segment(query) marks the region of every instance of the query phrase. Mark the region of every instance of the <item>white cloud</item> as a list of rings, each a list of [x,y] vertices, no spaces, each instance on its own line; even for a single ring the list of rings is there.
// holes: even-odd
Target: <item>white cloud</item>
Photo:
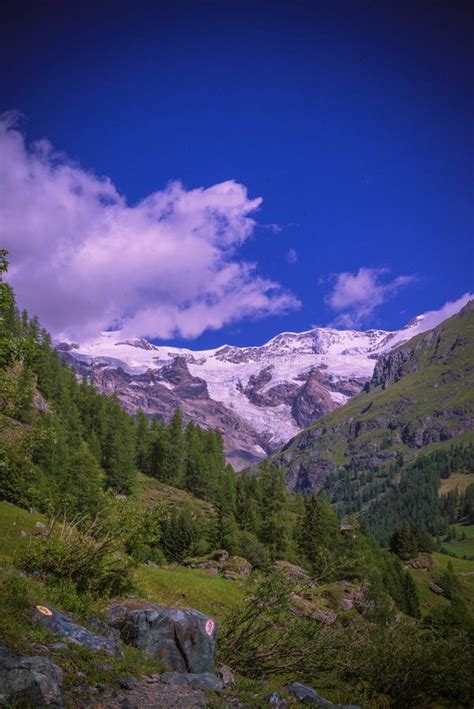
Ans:
[[[331,276],[334,283],[333,289],[326,299],[327,305],[333,310],[340,313],[333,322],[335,326],[351,328],[358,327],[369,319],[374,310],[400,289],[417,279],[412,275],[403,275],[387,281],[389,270],[385,268],[376,268],[360,267],[357,273],[342,272]]]
[[[444,321],[457,313],[470,301],[474,299],[474,293],[467,292],[458,299],[454,301],[447,301],[439,310],[426,312],[417,318],[420,327],[420,331],[426,331],[432,329]]]
[[[293,265],[297,263],[298,261],[298,255],[295,249],[294,248],[290,248],[287,253],[286,255],[286,259],[287,263]]]
[[[83,339],[111,326],[123,327],[124,334],[163,338],[179,335],[190,338],[238,319],[284,313],[299,306],[297,299],[277,284],[259,275],[255,265],[238,259],[238,249],[253,232],[256,223],[252,216],[261,204],[261,198],[249,199],[246,187],[231,180],[210,187],[186,190],[180,182],[170,183],[164,190],[153,193],[137,204],[130,207],[109,178],[99,177],[72,163],[44,140],[28,148],[13,115],[0,117],[0,244],[10,250],[11,267],[9,279],[16,291],[19,305],[40,316],[42,322],[57,336]]]

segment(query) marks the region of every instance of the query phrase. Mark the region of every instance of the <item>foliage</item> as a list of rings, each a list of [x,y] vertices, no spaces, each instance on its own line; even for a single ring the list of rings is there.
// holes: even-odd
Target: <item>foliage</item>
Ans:
[[[391,551],[401,559],[408,560],[415,557],[421,552],[432,552],[434,547],[430,536],[417,525],[413,523],[405,523],[397,527],[391,536],[389,546]]]
[[[292,590],[288,581],[280,574],[271,574],[252,580],[247,587],[244,602],[231,612],[225,623],[221,636],[221,659],[246,676],[255,678],[302,670],[304,665],[313,654],[316,643],[316,628],[306,620],[298,617],[291,610],[290,594]]]
[[[438,492],[441,478],[448,477],[452,470],[471,470],[474,465],[474,446],[457,444],[446,450],[440,450],[419,458],[416,462],[402,468],[399,484],[394,482],[388,489],[384,495],[374,502],[362,516],[363,523],[381,543],[388,544],[391,535],[398,524],[411,522],[417,524],[421,529],[435,536],[446,531],[447,524],[458,519],[460,515],[468,517],[471,512],[472,500],[474,500],[474,492],[467,489],[464,495],[459,496],[454,492],[440,499]]]
[[[125,592],[131,588],[131,562],[122,553],[123,543],[119,536],[105,529],[98,517],[91,521],[85,518],[79,518],[74,521],[58,524],[53,518],[44,536],[33,538],[28,546],[19,551],[16,561],[17,566],[30,573],[34,572],[54,583],[71,582],[78,592],[88,592],[96,596],[109,596]]]

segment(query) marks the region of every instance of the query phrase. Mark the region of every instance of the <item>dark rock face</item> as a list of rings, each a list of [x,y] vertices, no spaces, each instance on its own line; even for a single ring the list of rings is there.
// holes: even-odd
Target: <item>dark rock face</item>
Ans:
[[[0,706],[29,706],[33,707],[54,706],[59,707],[64,705],[61,694],[61,688],[63,680],[62,669],[46,658],[38,656],[13,657],[6,648],[0,645]]]
[[[193,609],[188,609],[184,611],[154,604],[145,604],[131,600],[114,604],[107,610],[107,622],[119,631],[123,641],[149,653],[166,664],[173,670],[180,673],[190,673],[199,674],[209,672],[213,674],[216,648],[216,624],[212,619]]]
[[[272,377],[273,365],[269,365],[264,368],[256,375],[251,375],[245,388],[241,387],[241,390],[251,403],[259,407],[271,407],[278,406],[282,404],[291,404],[300,386],[288,382],[277,384],[262,393],[262,388],[271,381]]]
[[[197,673],[166,672],[161,675],[161,682],[165,684],[177,685],[205,691],[223,692],[224,687],[223,682],[215,675],[209,672]]]
[[[380,385],[385,390],[390,384],[399,380],[403,374],[407,363],[412,359],[413,353],[409,348],[400,348],[380,359],[376,363],[372,380],[366,384],[366,390],[369,391]],[[413,369],[416,363],[413,363]]]
[[[314,370],[303,385],[298,391],[294,399],[292,407],[292,413],[293,417],[300,427],[304,428],[308,426],[318,418],[333,410],[338,406],[332,399],[324,383],[326,379],[320,370]]]
[[[60,637],[69,639],[74,642],[93,651],[101,651],[106,653],[111,656],[121,656],[121,650],[115,640],[102,634],[98,634],[89,630],[82,626],[75,623],[69,615],[59,611],[50,606],[46,610],[50,611],[52,615],[47,615],[36,607],[33,612],[34,620],[44,626],[49,630]],[[110,637],[110,629],[105,631]]]

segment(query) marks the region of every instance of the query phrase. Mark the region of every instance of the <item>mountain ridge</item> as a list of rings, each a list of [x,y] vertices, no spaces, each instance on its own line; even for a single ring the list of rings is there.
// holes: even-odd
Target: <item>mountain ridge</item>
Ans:
[[[470,301],[459,313],[444,321],[434,329],[419,334],[390,352],[377,362],[372,380],[364,387],[364,391],[343,407],[323,417],[287,443],[272,459],[280,467],[285,467],[289,489],[306,492],[314,488],[323,486],[326,480],[340,471],[343,478],[350,472],[355,475],[360,471],[377,471],[396,462],[401,457],[409,460],[431,446],[448,442],[466,434],[473,437],[474,423],[474,301]]]
[[[371,378],[377,361],[383,354],[431,327],[433,322],[446,316],[442,310],[415,317],[397,332],[375,329],[364,331],[317,327],[300,333],[281,332],[260,346],[239,347],[226,344],[207,350],[195,350],[151,344],[144,338],[123,338],[120,331],[105,332],[93,340],[84,344],[58,343],[57,347],[81,375],[86,375],[100,391],[116,395],[129,413],[136,413],[140,408],[149,416],[157,415],[168,421],[174,410],[180,407],[186,420],[193,420],[206,427],[217,427],[224,436],[227,458],[237,470],[259,462],[265,456],[273,453],[320,417],[338,408],[360,392]]]

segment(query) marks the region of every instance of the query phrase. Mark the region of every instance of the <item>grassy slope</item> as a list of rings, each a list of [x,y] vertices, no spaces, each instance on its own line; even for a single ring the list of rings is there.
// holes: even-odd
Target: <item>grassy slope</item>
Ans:
[[[162,483],[157,480],[142,473],[138,473],[134,496],[144,507],[149,508],[161,505],[165,508],[171,509],[175,508],[180,509],[188,505],[192,505],[206,515],[212,514],[213,510],[211,503],[197,498],[188,492]]]
[[[399,348],[411,352],[411,359],[405,367],[406,372],[399,381],[392,383],[385,389],[379,386],[368,393],[362,393],[340,408],[315,422],[311,427],[297,436],[279,453],[274,456],[274,460],[287,468],[290,480],[303,471],[318,478],[319,472],[323,468],[328,472],[336,466],[352,463],[353,467],[363,469],[370,460],[393,460],[394,454],[402,452],[407,460],[419,454],[450,445],[453,439],[421,446],[400,440],[407,437],[402,432],[411,429],[416,432],[424,419],[431,417],[432,423],[443,426],[447,436],[457,437],[458,442],[474,441],[474,432],[470,430],[456,436],[460,420],[470,414],[474,414],[474,312],[472,308],[446,321],[435,329],[431,338],[425,332]]]
[[[442,478],[439,490],[439,495],[444,495],[449,492],[457,489],[460,494],[465,492],[468,486],[474,483],[474,473],[452,473],[449,478],[443,479]]]
[[[419,595],[422,614],[425,615],[435,608],[448,606],[449,601],[442,596],[435,593],[430,589],[430,582],[436,583],[450,561],[456,574],[469,573],[473,572],[473,576],[459,576],[462,588],[463,598],[474,612],[474,561],[453,558],[444,554],[436,553],[433,555],[438,563],[437,568],[431,572],[424,570],[410,570],[415,579]]]
[[[136,579],[141,595],[145,596],[152,601],[168,605],[176,605],[180,607],[194,607],[205,613],[212,614],[219,620],[227,610],[238,602],[242,596],[241,583],[215,576],[204,570],[171,566],[158,568],[142,565],[137,568]],[[5,502],[0,502],[0,567],[14,563],[15,552],[23,545],[27,544],[36,531],[36,521],[45,521],[44,517],[35,513],[31,514],[27,511]],[[19,534],[22,530],[28,534],[24,537]]]
[[[441,539],[442,545],[451,553],[461,558],[465,556],[472,558],[474,557],[474,525],[462,524],[456,524],[451,526],[456,530],[456,534],[464,534],[466,538],[458,540],[458,539],[447,542]]]

